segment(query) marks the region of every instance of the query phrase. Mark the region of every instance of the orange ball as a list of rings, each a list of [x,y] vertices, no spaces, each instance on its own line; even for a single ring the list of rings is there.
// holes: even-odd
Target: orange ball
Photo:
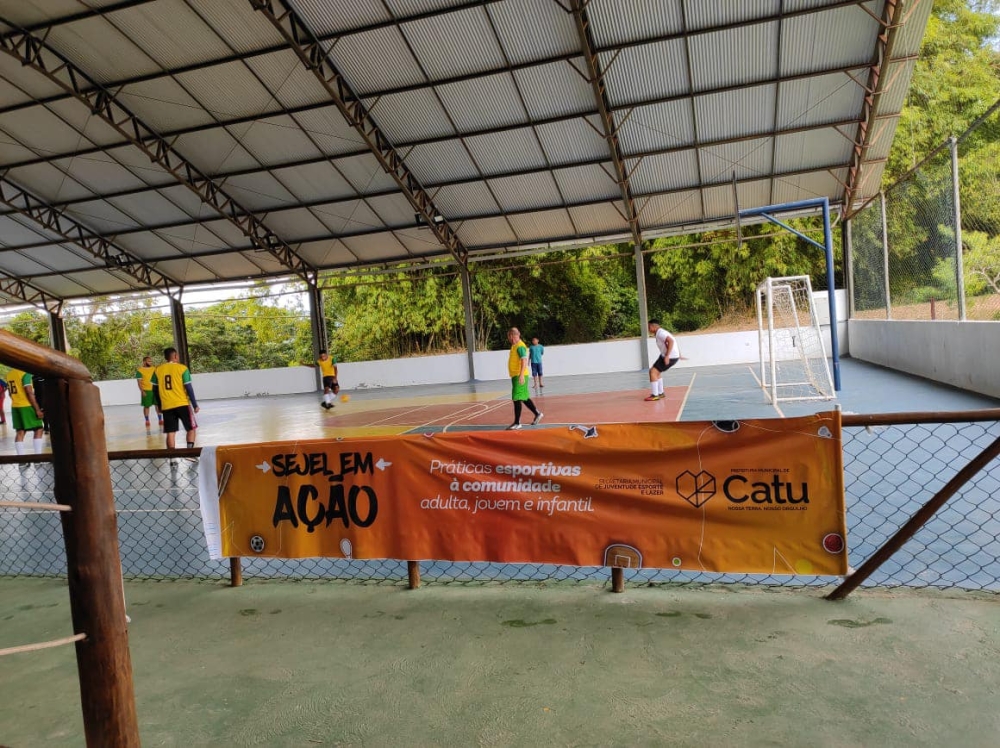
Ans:
[[[340,397],[340,401],[344,403],[348,402],[350,400],[350,396],[346,394],[342,394]]]

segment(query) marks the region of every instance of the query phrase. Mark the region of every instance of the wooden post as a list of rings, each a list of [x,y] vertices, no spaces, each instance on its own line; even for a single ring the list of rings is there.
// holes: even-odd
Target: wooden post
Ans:
[[[624,572],[623,568],[617,567],[612,567],[612,591],[615,593],[623,593],[625,589]]]
[[[140,745],[133,688],[115,510],[105,436],[104,419],[99,389],[88,381],[53,379],[46,382],[46,407],[50,414],[56,500],[73,508],[61,514],[66,552],[73,631],[87,634],[76,646],[84,728],[87,745],[127,748]]]
[[[237,557],[232,557],[229,559],[230,565],[230,587],[240,587],[243,583],[242,575],[241,558]]]
[[[408,583],[409,589],[417,589],[420,585],[420,567],[418,561],[407,561],[408,577]]]
[[[930,317],[932,321],[936,320],[936,301],[933,297],[930,301]]]

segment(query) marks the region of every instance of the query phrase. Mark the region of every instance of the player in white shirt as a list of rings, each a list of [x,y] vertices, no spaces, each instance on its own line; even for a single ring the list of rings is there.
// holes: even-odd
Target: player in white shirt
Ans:
[[[654,337],[660,355],[649,369],[649,374],[651,394],[644,399],[647,401],[656,401],[664,398],[664,390],[661,375],[679,361],[680,353],[674,336],[660,325],[659,320],[649,320],[648,327],[649,331]]]

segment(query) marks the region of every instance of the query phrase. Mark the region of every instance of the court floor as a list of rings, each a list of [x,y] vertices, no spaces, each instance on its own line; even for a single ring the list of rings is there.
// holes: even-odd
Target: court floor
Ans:
[[[767,402],[748,365],[674,368],[665,374],[665,399],[647,403],[648,377],[645,371],[589,375],[546,376],[544,389],[532,393],[533,401],[544,416],[540,425],[531,427],[532,414],[525,408],[521,419],[526,428],[551,428],[618,422],[652,422],[776,417],[801,415],[840,407],[846,414],[915,411],[955,411],[999,407],[1000,401],[849,359],[842,361],[842,390],[836,400],[782,403],[780,412]],[[496,430],[506,428],[514,418],[507,379],[461,383],[351,391],[348,402],[337,401],[336,407],[328,411],[320,408],[320,393],[201,401],[197,446],[239,443],[400,434],[458,430]],[[139,405],[105,408],[108,446],[111,451],[161,448],[165,442],[155,423],[147,432]],[[13,431],[9,423],[0,427],[0,454],[14,454]]]

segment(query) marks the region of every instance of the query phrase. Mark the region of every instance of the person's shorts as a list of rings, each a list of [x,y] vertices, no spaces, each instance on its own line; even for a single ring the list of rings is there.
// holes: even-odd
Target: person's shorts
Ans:
[[[322,381],[324,390],[331,390],[334,394],[338,393],[340,388],[338,382],[337,377],[328,376],[324,376]]]
[[[666,371],[673,366],[679,361],[679,358],[671,358],[668,363],[661,354],[654,363],[653,368],[662,373]]]
[[[31,431],[43,428],[43,420],[38,417],[33,407],[29,406],[25,407],[18,407],[12,408],[12,425],[16,431]]]
[[[531,362],[531,372],[532,376],[543,376],[543,369],[542,362],[534,363],[536,362]]]
[[[525,380],[523,384],[519,383],[519,377],[512,377],[512,401],[525,401],[530,399],[529,388],[529,378],[525,376]]]
[[[149,390],[147,391],[143,391],[141,395],[141,406],[145,408],[152,407],[155,405],[155,398],[153,390]]]
[[[190,406],[183,406],[162,411],[163,421],[163,429],[164,433],[176,433],[179,429],[179,424],[183,424],[186,432],[190,432],[197,427],[192,410]]]

